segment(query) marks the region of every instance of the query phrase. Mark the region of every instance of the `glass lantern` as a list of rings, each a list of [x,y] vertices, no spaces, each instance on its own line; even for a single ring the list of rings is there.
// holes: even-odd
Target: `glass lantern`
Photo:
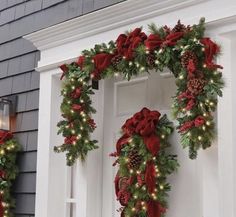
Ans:
[[[10,129],[10,106],[11,102],[8,100],[4,99],[0,99],[0,130],[2,130],[9,131]]]

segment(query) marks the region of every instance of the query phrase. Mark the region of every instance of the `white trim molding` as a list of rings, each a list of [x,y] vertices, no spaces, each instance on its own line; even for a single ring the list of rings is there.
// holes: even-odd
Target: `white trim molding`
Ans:
[[[55,105],[59,106],[59,100],[55,103],[55,90],[60,88],[60,84],[55,77],[59,76],[60,71],[56,68],[62,63],[74,61],[83,49],[90,48],[97,43],[107,42],[116,38],[120,33],[137,26],[143,26],[146,32],[148,23],[154,22],[160,25],[174,25],[177,19],[181,19],[185,23],[191,24],[199,22],[200,16],[206,18],[207,24],[207,34],[214,38],[223,45],[223,55],[219,60],[221,64],[225,66],[223,73],[227,84],[224,90],[224,96],[220,101],[217,114],[218,134],[219,136],[214,147],[201,153],[200,155],[204,169],[202,175],[202,216],[207,217],[236,217],[236,189],[235,185],[236,181],[236,147],[234,143],[235,139],[235,125],[233,119],[236,108],[235,88],[236,78],[233,73],[235,65],[236,45],[235,34],[236,36],[236,0],[230,0],[142,0],[128,0],[121,3],[65,22],[31,34],[24,37],[35,45],[41,52],[41,57],[37,69],[40,73],[40,93],[37,172],[36,207],[36,217],[56,217],[50,214],[50,196],[53,174],[51,174],[52,168],[57,160],[54,156],[52,149],[52,142],[59,142],[62,138],[52,138],[55,133],[56,122],[54,113]],[[96,205],[96,214],[92,213],[89,204],[93,204],[102,199],[102,189],[95,189],[88,186],[97,186],[102,188],[102,169],[98,167],[96,172],[100,175],[96,181],[91,173],[92,169],[97,162],[104,163],[101,150],[92,153],[89,157],[90,160],[86,167],[82,167],[84,179],[80,181],[84,187],[81,193],[85,199],[85,206],[80,217],[105,217],[99,209],[102,203]],[[102,84],[101,89],[93,99],[100,113],[95,118],[99,121],[99,125],[103,126],[103,108],[104,92]],[[103,129],[99,128],[95,136],[103,140]],[[214,193],[215,198],[211,201],[209,190],[214,188],[217,189]],[[213,177],[217,177],[213,184],[209,181]],[[90,194],[96,191],[96,196],[92,197]],[[61,162],[65,162],[64,158]]]

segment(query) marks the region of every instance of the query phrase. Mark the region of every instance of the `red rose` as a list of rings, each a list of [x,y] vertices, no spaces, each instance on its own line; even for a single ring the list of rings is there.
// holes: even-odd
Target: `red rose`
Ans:
[[[77,88],[71,93],[71,97],[75,99],[80,97],[82,92],[81,88],[79,87]]]
[[[187,106],[184,108],[189,111],[193,109],[192,108],[195,106],[195,102],[192,98],[189,102],[188,100]]]
[[[195,127],[199,127],[203,125],[205,122],[205,120],[203,116],[198,116],[194,121],[194,123]]]
[[[155,134],[152,134],[146,137],[144,137],[144,142],[147,147],[147,149],[151,152],[153,156],[157,155],[158,151],[159,153],[160,147],[160,141],[159,137]]]
[[[84,65],[85,59],[85,57],[83,56],[79,56],[78,61],[77,59],[77,63],[81,70],[82,70]]]
[[[147,164],[145,174],[145,181],[149,194],[152,194],[153,193],[156,186],[156,175],[155,166],[153,162],[154,161],[149,161]]]
[[[222,69],[223,67],[214,63],[213,62],[214,57],[218,52],[219,54],[220,49],[218,45],[215,43],[209,38],[204,38],[199,41],[204,45],[205,51],[205,64],[206,64],[208,68],[213,69],[220,68]]]
[[[149,202],[148,200],[147,207],[147,211],[148,217],[162,217],[160,216],[166,212],[166,209],[165,208],[161,206],[161,204],[157,201],[150,200]]]

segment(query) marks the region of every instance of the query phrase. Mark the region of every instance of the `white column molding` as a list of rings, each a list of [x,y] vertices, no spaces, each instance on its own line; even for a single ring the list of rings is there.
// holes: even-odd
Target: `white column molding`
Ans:
[[[60,64],[73,61],[80,53],[84,49],[93,47],[95,43],[107,42],[116,38],[118,34],[128,29],[143,25],[147,31],[147,24],[154,22],[160,25],[167,24],[174,24],[177,17],[185,23],[197,23],[200,15],[206,17],[208,33],[216,38],[223,48],[223,54],[219,60],[224,67],[223,71],[226,84],[224,91],[224,97],[219,100],[219,105],[217,114],[218,138],[214,147],[200,154],[202,179],[202,210],[204,217],[236,217],[236,159],[236,147],[234,143],[236,139],[236,128],[234,123],[236,106],[236,85],[236,77],[233,70],[236,66],[236,42],[235,38],[236,26],[236,0],[209,0],[205,1],[191,0],[163,0],[159,1],[153,0],[129,0],[122,3],[54,26],[34,33],[24,37],[33,43],[41,52],[41,58],[37,69],[40,73],[39,129],[38,144],[37,175],[36,204],[36,217],[55,217],[54,212],[51,207],[52,201],[50,193],[56,192],[56,188],[53,184],[53,175],[58,175],[58,170],[52,174],[57,160],[61,157],[61,167],[65,160],[62,153],[56,158],[51,146],[62,141],[62,137],[56,137],[55,130],[58,117],[58,110],[55,115],[55,105],[59,106],[61,100],[55,96],[59,93],[60,83],[57,76],[60,72],[57,68]],[[81,177],[79,184],[81,188],[79,193],[78,198],[85,201],[79,203],[77,208],[80,217],[102,217],[102,208],[106,210],[106,204],[102,203],[103,188],[107,188],[102,181],[102,164],[108,162],[102,159],[102,148],[95,151],[89,155],[89,162],[79,167]],[[95,132],[94,137],[103,141],[103,112],[104,88],[102,84],[93,99],[94,104],[98,111],[94,118],[101,127]],[[217,189],[211,197],[209,192],[213,188]],[[209,181],[214,177],[218,178],[213,182]],[[208,201],[213,197],[213,201]]]

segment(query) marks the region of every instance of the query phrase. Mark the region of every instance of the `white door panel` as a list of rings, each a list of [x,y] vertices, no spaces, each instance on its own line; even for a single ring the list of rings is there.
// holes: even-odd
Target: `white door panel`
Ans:
[[[120,206],[116,199],[114,191],[114,179],[117,169],[111,166],[115,158],[108,158],[109,153],[115,151],[115,144],[120,135],[120,127],[124,124],[125,120],[146,106],[151,109],[155,109],[159,111],[163,114],[167,113],[170,119],[171,97],[175,92],[176,89],[173,77],[160,76],[160,73],[152,73],[152,75],[146,75],[134,79],[130,81],[123,81],[120,79],[109,79],[104,82],[104,146],[103,144],[104,151],[103,156],[104,160],[103,167],[103,217],[119,217],[121,213],[117,213],[117,210]],[[169,179],[172,186],[172,189],[169,200],[170,206],[166,217],[189,217],[190,212],[192,217],[202,217],[201,198],[201,166],[198,159],[195,161],[189,160],[187,151],[183,151],[179,141],[180,141],[178,133],[175,131],[171,138],[172,149],[170,150],[173,154],[177,154],[179,162],[181,166],[177,174],[172,175]]]

